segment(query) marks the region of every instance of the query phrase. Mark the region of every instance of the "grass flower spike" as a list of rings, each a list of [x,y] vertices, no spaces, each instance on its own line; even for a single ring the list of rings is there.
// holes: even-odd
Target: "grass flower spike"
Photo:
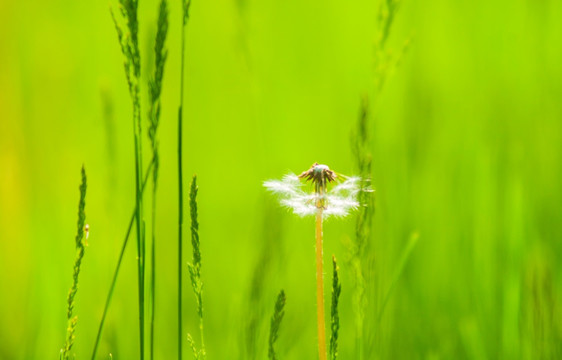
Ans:
[[[287,175],[281,180],[271,180],[264,183],[265,188],[280,196],[281,204],[293,210],[295,214],[302,216],[316,215],[316,262],[318,347],[319,360],[327,360],[325,324],[323,273],[323,234],[322,230],[323,218],[331,216],[345,217],[351,211],[359,207],[358,194],[362,190],[360,177],[348,177],[337,173],[325,165],[314,163],[311,168],[298,176],[294,174]],[[310,180],[314,186],[314,192],[307,192],[304,185]],[[328,190],[328,185],[334,183],[332,188]]]

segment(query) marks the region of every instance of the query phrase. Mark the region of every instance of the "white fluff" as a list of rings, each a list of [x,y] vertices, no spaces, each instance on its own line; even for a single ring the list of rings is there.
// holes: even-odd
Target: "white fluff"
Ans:
[[[351,177],[347,178],[342,182],[336,185],[324,195],[320,195],[315,193],[310,193],[303,190],[305,184],[294,174],[288,174],[281,180],[269,180],[264,182],[264,186],[270,191],[278,195],[282,205],[293,210],[294,213],[302,217],[316,214],[318,210],[316,204],[318,200],[324,200],[325,205],[323,212],[324,217],[336,216],[337,217],[345,217],[353,210],[359,207],[357,196],[361,188],[361,179],[358,177]]]

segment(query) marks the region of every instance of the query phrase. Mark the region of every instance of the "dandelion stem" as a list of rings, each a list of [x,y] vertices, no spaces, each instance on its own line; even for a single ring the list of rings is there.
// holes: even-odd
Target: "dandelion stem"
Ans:
[[[323,207],[318,207],[316,215],[316,269],[317,291],[317,312],[318,334],[318,342],[319,360],[327,360],[326,347],[326,341],[324,311],[324,298],[323,275],[323,244],[322,237]]]

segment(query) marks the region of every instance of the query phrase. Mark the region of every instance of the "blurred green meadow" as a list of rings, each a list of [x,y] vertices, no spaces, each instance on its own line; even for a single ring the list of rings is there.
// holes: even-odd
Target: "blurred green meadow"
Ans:
[[[269,324],[278,291],[285,290],[287,301],[276,347],[279,359],[316,359],[314,220],[289,214],[262,186],[263,181],[306,170],[317,160],[346,175],[357,174],[351,143],[363,97],[368,98],[375,206],[373,231],[368,248],[365,326],[361,341],[357,341],[353,297],[353,274],[347,245],[355,236],[355,215],[326,221],[324,232],[325,294],[329,313],[332,253],[339,259],[341,281],[339,359],[562,359],[562,2],[549,0],[477,1],[404,0],[399,3],[382,56],[378,50],[380,1],[320,1],[193,0],[187,26],[184,111],[184,186],[186,199],[192,173],[198,175],[198,199],[205,311],[205,339],[208,359],[266,359]],[[0,359],[56,359],[64,344],[66,329],[66,298],[71,284],[81,164],[87,171],[86,221],[90,227],[74,312],[79,316],[73,352],[77,359],[89,359],[118,255],[135,202],[133,123],[121,52],[107,1],[6,1],[0,4]],[[177,359],[177,111],[179,106],[181,1],[171,1],[160,131],[160,171],[157,206],[155,359]],[[136,251],[133,235],[128,246],[96,358],[134,359],[139,357]],[[152,71],[158,0],[140,0],[139,12],[143,79]],[[184,269],[184,333],[199,338],[196,306],[186,265]],[[147,85],[141,86],[145,165],[149,160],[146,111]],[[184,259],[191,260],[188,201],[185,201]],[[185,338],[183,359],[193,358]],[[412,238],[418,240],[404,257]],[[150,194],[145,195],[148,219]]]

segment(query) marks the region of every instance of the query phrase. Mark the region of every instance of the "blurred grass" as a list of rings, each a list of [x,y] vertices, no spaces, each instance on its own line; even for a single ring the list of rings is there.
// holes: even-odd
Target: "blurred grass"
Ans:
[[[397,52],[413,32],[413,43],[377,100],[370,123],[376,203],[373,250],[378,283],[371,284],[366,296],[383,293],[389,286],[403,250],[413,230],[421,236],[395,288],[379,325],[368,334],[372,358],[413,359],[560,359],[562,272],[562,107],[562,5],[556,1],[442,2],[402,1],[387,46]],[[201,191],[198,202],[205,267],[206,347],[209,358],[222,359],[231,354],[242,359],[266,356],[267,323],[272,299],[281,287],[290,299],[275,349],[280,358],[313,358],[315,353],[313,224],[284,213],[272,215],[261,181],[304,169],[317,160],[345,174],[354,173],[348,134],[354,129],[361,95],[373,91],[373,44],[377,3],[235,1],[192,3],[187,45],[184,145],[184,174],[197,173]],[[42,359],[56,355],[64,341],[66,295],[74,256],[72,246],[75,203],[76,169],[85,162],[89,176],[88,221],[90,225],[88,261],[81,270],[80,291],[76,307],[80,321],[74,347],[78,359],[89,355],[123,234],[134,204],[131,117],[120,52],[106,2],[31,2],[0,2],[0,243],[0,359]],[[160,134],[160,168],[157,228],[159,232],[156,335],[155,359],[175,357],[175,263],[166,260],[176,258],[176,128],[181,2],[170,2],[169,60],[163,89]],[[99,351],[124,360],[138,355],[134,248],[128,248]],[[355,359],[350,287],[352,274],[341,264],[339,359]],[[353,234],[354,219],[326,223],[325,254],[344,255],[343,239]],[[157,1],[140,2],[141,52],[155,30]],[[193,296],[185,296],[185,321],[191,329],[198,322]],[[279,236],[274,252],[264,256],[264,236]],[[254,348],[238,335],[241,328],[257,332]],[[251,304],[264,315],[251,320],[255,325],[243,324]],[[266,222],[282,228],[278,234],[268,235]],[[266,265],[267,277],[260,279],[254,273]],[[107,122],[107,104],[112,104],[111,127]],[[366,323],[377,315],[367,313]]]

